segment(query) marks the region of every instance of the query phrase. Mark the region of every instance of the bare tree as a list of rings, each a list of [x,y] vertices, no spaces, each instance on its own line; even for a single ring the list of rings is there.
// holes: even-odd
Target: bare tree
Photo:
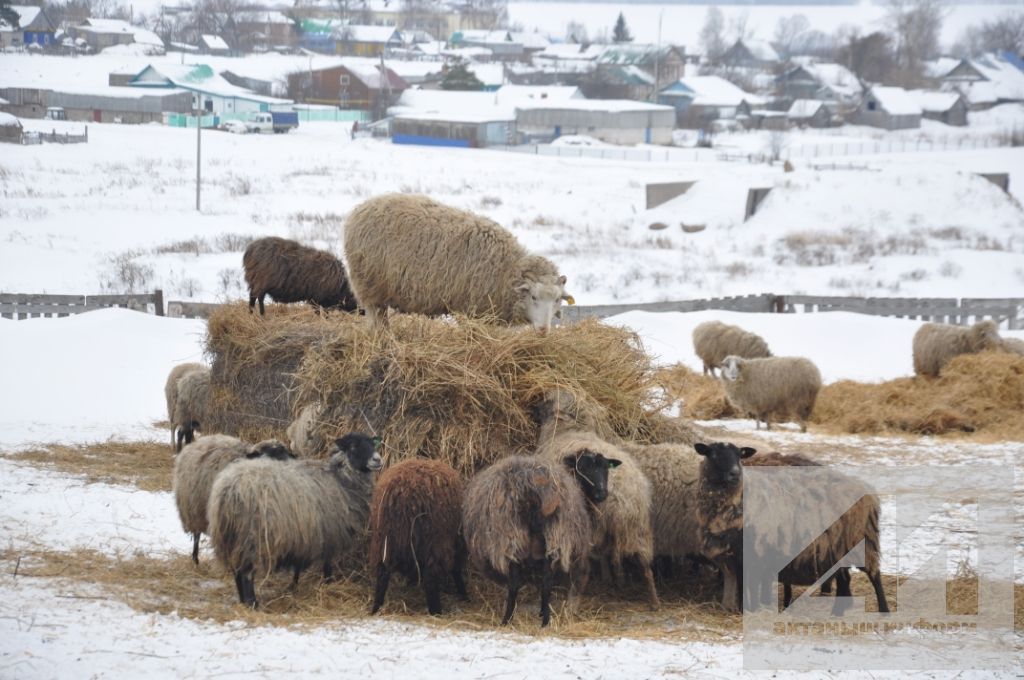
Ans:
[[[723,13],[715,6],[709,6],[700,35],[699,41],[707,60],[713,64],[717,63],[726,50],[725,37],[725,23]]]
[[[896,63],[900,70],[901,84],[917,85],[922,78],[924,62],[939,55],[940,49],[940,34],[945,14],[943,0],[889,0],[886,22],[894,41],[894,53]]]
[[[967,57],[978,55],[986,52],[1005,51],[1015,54],[1024,53],[1024,11],[1016,11],[1010,10],[991,20],[966,28],[961,35],[954,48],[954,52],[960,56]]]
[[[466,0],[464,4],[459,6],[462,17],[470,28],[487,29],[499,29],[508,25],[508,0]]]
[[[796,14],[788,17],[780,17],[776,25],[773,42],[778,47],[788,56],[796,53],[802,45],[803,39],[810,29],[810,24],[806,16],[802,14]]]
[[[571,20],[566,24],[565,35],[566,42],[584,44],[588,43],[588,34],[586,26],[582,22]]]
[[[896,67],[891,39],[887,34],[880,32],[875,32],[862,37],[853,31],[839,51],[839,60],[858,77],[862,84],[887,82]]]
[[[750,25],[750,16],[748,11],[745,10],[731,16],[729,22],[729,31],[732,41],[746,40],[752,38],[754,33],[754,27]]]

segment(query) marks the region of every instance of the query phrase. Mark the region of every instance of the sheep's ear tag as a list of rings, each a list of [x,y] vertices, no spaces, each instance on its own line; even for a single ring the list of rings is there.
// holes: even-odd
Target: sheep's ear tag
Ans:
[[[575,304],[575,300],[573,296],[570,295],[566,297],[566,303],[569,305],[573,305]]]
[[[382,442],[382,440],[380,436],[373,437],[374,451],[379,452]]]

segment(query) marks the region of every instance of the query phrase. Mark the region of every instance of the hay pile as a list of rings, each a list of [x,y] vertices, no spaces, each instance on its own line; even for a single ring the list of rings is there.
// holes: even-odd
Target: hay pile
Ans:
[[[564,388],[606,415],[601,435],[641,441],[693,441],[688,427],[656,413],[662,405],[652,398],[652,366],[635,333],[591,321],[552,330],[544,336],[529,328],[511,328],[472,319],[442,320],[413,315],[393,315],[387,328],[375,331],[364,317],[336,313],[323,317],[305,308],[274,306],[263,319],[249,314],[246,304],[221,307],[209,320],[208,350],[213,356],[214,429],[250,439],[282,435],[291,417],[305,405],[318,402],[325,407],[317,429],[327,441],[355,429],[382,435],[387,463],[418,455],[444,460],[465,474],[506,455],[529,452],[535,447],[537,427],[530,414],[546,390]]]
[[[826,431],[857,434],[906,433],[920,435],[939,435],[951,433],[973,433],[1001,439],[1024,440],[1024,357],[1008,353],[986,352],[958,356],[946,365],[939,378],[913,377],[900,378],[880,383],[842,381],[824,386],[819,393],[810,422]],[[683,416],[699,420],[740,417],[728,402],[720,382],[679,365],[658,371],[656,379],[672,400],[683,400]]]
[[[1024,440],[1024,357],[1007,353],[986,352],[958,356],[944,366],[938,378],[915,377],[901,378],[878,384],[869,384],[844,381],[825,386],[819,394],[811,422],[846,433],[868,433],[903,432],[924,435],[970,432],[1006,439]]]

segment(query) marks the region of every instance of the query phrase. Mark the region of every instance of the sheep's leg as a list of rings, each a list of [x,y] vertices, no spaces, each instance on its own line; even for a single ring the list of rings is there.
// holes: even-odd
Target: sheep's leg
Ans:
[[[737,595],[736,586],[737,580],[734,575],[730,564],[725,564],[720,567],[723,575],[723,584],[722,607],[727,610],[735,610]]]
[[[259,296],[259,303],[260,315],[263,316],[265,315],[265,306],[264,302],[265,302],[266,293],[264,293]]]
[[[390,571],[386,564],[382,564],[378,565],[378,569],[373,602],[371,610],[371,614],[376,613],[383,604],[388,586],[390,577]]]
[[[790,605],[792,601],[792,585],[790,581],[786,580],[783,584],[783,589],[784,593],[783,598],[783,610],[787,609]]]
[[[200,539],[200,532],[193,532],[193,543],[192,560],[197,566],[199,562],[198,558]]]
[[[463,574],[466,558],[465,548],[461,548],[456,551],[455,564],[451,574],[456,590],[460,598],[464,601],[468,601],[469,599]]]
[[[657,592],[654,577],[653,570],[650,563],[642,564],[645,582],[647,587],[649,603],[652,610],[656,610],[660,608],[660,601]]]
[[[850,572],[848,568],[842,568],[835,573],[836,585],[836,598],[833,607],[832,613],[837,616],[842,614],[848,607],[848,600],[838,598],[852,597],[852,593],[850,589],[851,577]]]
[[[183,447],[185,432],[184,428],[176,427],[175,432],[176,438],[175,453],[179,453]]]
[[[254,314],[254,309],[256,302],[256,296],[255,296],[250,293],[249,302],[249,310],[250,314]]]
[[[440,594],[441,586],[439,575],[425,568],[422,577],[426,598],[428,613],[433,616],[437,616],[442,614],[441,598]]]
[[[578,612],[580,599],[586,590],[589,580],[590,575],[589,560],[583,559],[579,561],[578,566],[570,569],[570,587],[567,599],[567,608],[570,614],[574,615]]]
[[[875,591],[879,612],[884,613],[889,613],[889,608],[887,602],[880,575],[880,572],[876,571],[868,574],[870,580]]]
[[[293,569],[293,577],[291,585],[291,591],[294,592],[297,590],[302,568],[296,565]]]
[[[506,608],[501,624],[506,626],[514,614],[518,592],[521,585],[521,576],[519,563],[511,562],[508,569],[508,586]]]
[[[540,614],[542,627],[549,625],[550,619],[550,601],[552,585],[552,564],[551,558],[545,557],[543,561],[542,568],[541,599],[541,607]]]
[[[826,580],[822,585],[820,590],[823,595],[831,594],[832,590],[832,584],[835,579],[835,574]]]
[[[235,571],[235,575],[236,587],[242,604],[254,609],[258,606],[255,596],[254,586],[251,569],[242,568]]]
[[[617,587],[620,589],[625,589],[625,575],[622,560],[620,555],[616,554],[610,557],[611,570],[613,577]]]

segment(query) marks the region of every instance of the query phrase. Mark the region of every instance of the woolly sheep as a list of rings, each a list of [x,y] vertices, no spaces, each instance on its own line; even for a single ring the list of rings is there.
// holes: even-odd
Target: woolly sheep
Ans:
[[[574,400],[566,393],[559,390],[547,394],[542,406],[543,420],[537,454],[556,462],[584,451],[599,453],[609,459],[619,460],[621,464],[609,476],[607,499],[593,510],[594,528],[592,557],[598,558],[603,566],[609,562],[619,588],[624,586],[623,559],[628,558],[637,561],[643,573],[651,609],[658,609],[659,602],[651,565],[653,560],[652,496],[651,483],[631,456],[622,449],[600,438],[593,432],[582,428],[572,414],[577,411]]]
[[[709,321],[699,324],[693,331],[692,336],[695,352],[703,363],[703,373],[715,376],[715,370],[727,356],[733,355],[745,358],[760,358],[772,356],[765,341],[759,336],[735,326],[716,321]]]
[[[301,409],[298,416],[286,429],[286,435],[289,440],[292,450],[299,456],[305,458],[314,458],[319,456],[321,452],[327,448],[327,443],[317,430],[317,423],[322,411],[320,404],[309,404]]]
[[[489,219],[435,202],[426,196],[389,194],[367,200],[352,211],[345,225],[344,247],[353,289],[360,305],[373,322],[383,324],[388,306],[399,311],[429,315],[460,313],[475,317],[493,316],[509,324],[531,324],[538,329],[548,329],[563,299],[572,302],[564,287],[566,279],[547,258],[529,254],[508,231]]]
[[[746,544],[754,546],[754,555],[744,555],[743,518],[744,502],[751,503],[751,497],[744,498],[742,460],[757,452],[749,447],[739,448],[732,444],[716,442],[711,444],[697,443],[694,448],[702,456],[698,510],[704,555],[722,567],[725,578],[723,606],[734,610],[740,607],[744,560],[755,560],[770,550],[787,552],[801,526],[807,526],[807,518],[831,511],[831,498],[858,499],[842,515],[841,520],[828,523],[828,529],[799,552],[790,565],[778,574],[786,590],[784,606],[790,606],[792,584],[813,584],[863,541],[865,561],[863,568],[874,588],[879,612],[889,612],[881,581],[879,550],[879,501],[863,483],[837,472],[830,472],[828,480],[805,488],[811,497],[799,496],[794,498],[793,491],[768,479],[747,491],[762,496],[754,501],[760,507],[771,507],[778,527],[788,527],[788,533],[783,531],[757,536]],[[847,568],[835,571],[838,597],[850,597],[850,576]],[[764,589],[759,593],[749,593],[748,602],[773,604],[777,595]],[[769,540],[786,545],[768,545]]]
[[[941,369],[947,362],[957,355],[975,353],[987,350],[999,349],[1001,345],[996,323],[990,320],[985,320],[968,327],[943,324],[927,323],[922,325],[913,337],[913,359],[915,374],[934,377],[938,376]]]
[[[267,440],[251,446],[234,437],[221,434],[214,434],[202,438],[184,447],[175,460],[173,475],[173,493],[184,531],[193,535],[192,559],[198,565],[200,535],[208,530],[207,507],[214,480],[219,472],[235,461],[245,458],[253,459],[261,457],[281,461],[296,457],[278,440]]]
[[[300,460],[285,464],[260,459],[242,461],[228,467],[215,479],[207,512],[211,541],[218,559],[234,577],[240,601],[254,609],[257,605],[253,577],[269,575],[274,569],[294,569],[293,588],[302,570],[313,564],[322,564],[324,579],[331,579],[334,563],[365,533],[374,473],[382,464],[372,439],[362,434],[349,434],[335,442],[336,451],[326,463]]]
[[[812,413],[821,382],[820,372],[810,360],[798,357],[775,357],[750,359],[729,355],[722,364],[722,378],[727,398],[740,411],[752,414],[760,429],[760,422],[764,421],[770,431],[771,420],[794,420],[800,423],[802,433],[806,431],[806,422]]]
[[[176,446],[176,452],[180,452],[183,444],[193,443],[196,429],[201,431],[208,426],[209,420],[211,384],[211,370],[207,367],[201,367],[185,374],[177,383],[178,392],[172,422],[177,437]]]
[[[429,613],[434,616],[441,613],[440,591],[443,580],[450,574],[460,597],[468,599],[463,574],[467,551],[461,535],[461,512],[463,484],[457,472],[444,462],[421,459],[409,459],[393,466],[382,473],[374,490],[370,506],[370,537],[369,560],[371,576],[376,585],[371,613],[376,613],[383,604],[391,573],[396,570],[411,583],[423,583]]]
[[[264,300],[268,294],[277,303],[306,302],[324,308],[336,308],[346,311],[356,311],[356,303],[342,262],[330,253],[305,246],[295,241],[276,237],[265,237],[253,241],[246,249],[243,256],[244,275],[249,291],[249,307],[251,313],[258,298],[260,314],[264,315]]]
[[[175,366],[169,373],[165,386],[165,395],[168,420],[171,425],[171,444],[176,452],[180,449],[180,445],[176,445],[176,437],[178,429],[175,424],[175,417],[174,410],[177,402],[178,394],[178,383],[183,376],[193,371],[203,369],[203,365],[198,363],[186,363]]]
[[[476,474],[466,487],[463,509],[463,529],[470,557],[490,578],[507,584],[507,600],[502,626],[512,619],[523,577],[539,565],[541,573],[541,626],[548,625],[550,618],[550,596],[554,571],[569,574],[570,582],[569,609],[575,609],[578,589],[585,588],[588,571],[587,557],[591,549],[592,519],[588,506],[602,502],[607,496],[608,469],[618,463],[599,454],[585,452],[556,463],[536,456],[511,456],[495,463]]]
[[[1002,351],[1024,356],[1024,339],[1012,338],[1001,338],[1001,347]]]

